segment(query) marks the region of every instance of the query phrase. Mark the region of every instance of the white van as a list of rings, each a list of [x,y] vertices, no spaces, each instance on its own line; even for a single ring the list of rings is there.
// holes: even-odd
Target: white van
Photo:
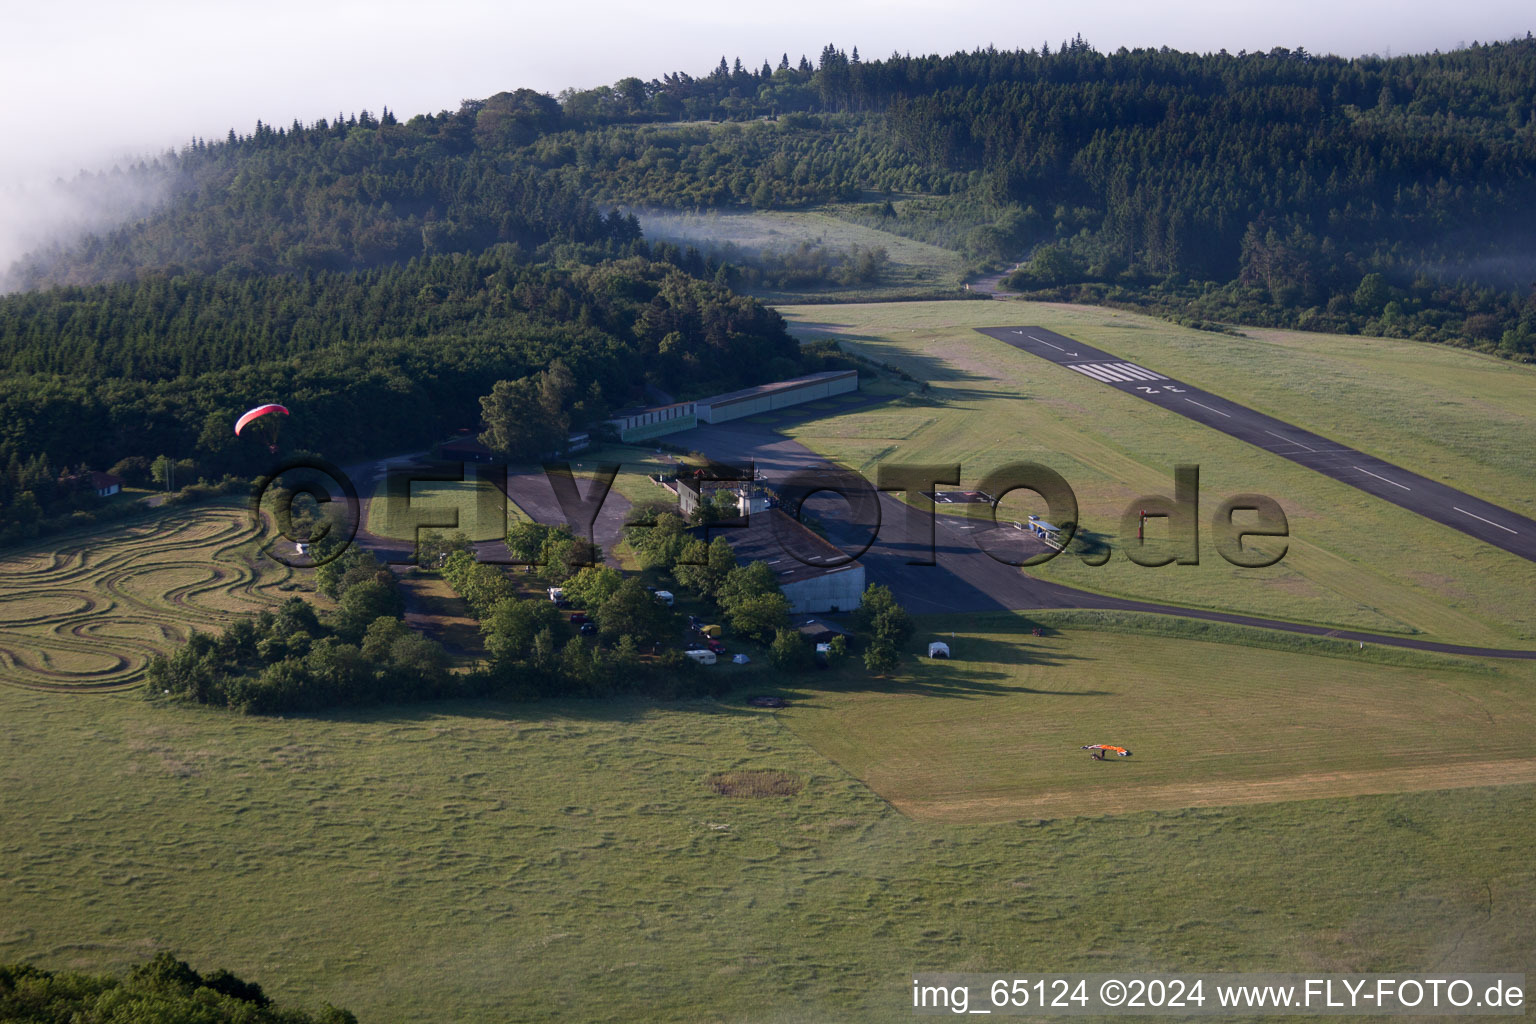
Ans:
[[[701,650],[690,650],[684,651],[685,655],[690,658],[703,665],[712,665],[717,663],[717,657],[714,652],[707,650],[699,649]]]

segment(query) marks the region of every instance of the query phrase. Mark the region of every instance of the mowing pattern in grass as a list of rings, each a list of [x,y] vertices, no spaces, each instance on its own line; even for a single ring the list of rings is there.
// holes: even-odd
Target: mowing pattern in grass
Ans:
[[[718,795],[731,797],[754,798],[795,796],[804,786],[803,780],[790,772],[773,769],[720,771],[706,778],[707,785]]]
[[[46,689],[102,689],[136,684],[150,657],[183,642],[191,628],[218,629],[236,614],[277,604],[275,589],[289,581],[294,571],[255,554],[256,531],[246,510],[227,505],[169,512],[131,525],[77,534],[0,559],[0,683]]]

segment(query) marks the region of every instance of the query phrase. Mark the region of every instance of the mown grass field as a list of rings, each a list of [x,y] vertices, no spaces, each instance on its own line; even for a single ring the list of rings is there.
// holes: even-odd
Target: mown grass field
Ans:
[[[897,694],[816,693],[782,717],[732,704],[565,703],[384,708],[351,716],[268,719],[145,703],[131,693],[86,698],[0,687],[0,772],[8,797],[0,828],[0,959],[91,969],[121,968],[166,948],[202,967],[225,965],[289,1004],[344,1004],[366,1020],[552,1020],[905,1021],[911,970],[1536,970],[1536,868],[1527,854],[1536,788],[1528,785],[1083,817],[1067,811],[990,824],[942,824],[905,817],[800,738],[819,719],[866,736],[889,725],[905,734],[925,719],[944,735],[903,757],[909,785],[985,787],[997,772],[995,736],[1029,736],[1037,710],[1069,699],[1022,695],[1000,691],[930,693],[920,714]],[[1189,750],[1138,732],[1131,762],[1096,764],[1078,751],[1076,731],[1055,782],[1160,770]],[[743,769],[778,769],[803,784],[795,796],[746,799],[717,795],[712,778]],[[1049,690],[1082,686],[1093,671],[1060,651]],[[1332,719],[1338,747],[1357,741],[1352,704]],[[1126,682],[1092,679],[1117,704],[1140,701]],[[1484,696],[1493,686],[1479,675],[1463,685]],[[1461,706],[1446,692],[1433,705]]]
[[[755,291],[764,298],[803,302],[845,300],[852,295],[872,301],[900,297],[958,292],[965,269],[963,257],[954,251],[850,222],[821,211],[765,211],[746,213],[679,213],[668,211],[638,211],[646,237],[685,246],[693,245],[705,252],[733,245],[750,257],[762,252],[785,251],[806,243],[835,250],[885,248],[889,258],[886,272],[879,282],[841,287],[829,283],[793,292]]]
[[[298,585],[293,570],[258,553],[258,533],[245,506],[223,503],[167,511],[97,530],[74,532],[0,555],[0,683],[39,688],[109,688],[137,683],[150,656],[175,648],[191,629],[220,629],[238,615],[276,604]]]
[[[1269,647],[1197,639],[1158,617],[1059,612],[924,619],[922,633],[951,642],[953,661],[911,658],[899,679],[887,686],[860,681],[840,692],[817,691],[785,714],[790,728],[907,814],[936,822],[987,822],[1456,787],[1536,782],[1536,663],[1482,661],[1373,649],[1369,653],[1336,641],[1284,641]],[[1079,747],[1097,742],[1129,747],[1134,755],[1096,763]],[[1253,631],[1217,627],[1218,638],[1248,640]],[[1029,629],[1038,622],[1050,627],[1038,638]]]
[[[788,429],[805,444],[871,475],[882,460],[962,464],[964,486],[973,486],[994,467],[1017,459],[1042,462],[1060,471],[1078,494],[1082,527],[1115,543],[1123,511],[1143,494],[1171,493],[1173,465],[1196,462],[1201,468],[1202,529],[1224,496],[1254,490],[1275,497],[1287,511],[1291,533],[1286,558],[1267,570],[1236,569],[1220,559],[1207,539],[1200,566],[1138,567],[1119,554],[1100,568],[1066,556],[1032,571],[1074,586],[1133,597],[1384,632],[1418,633],[1459,643],[1522,647],[1536,638],[1536,566],[1340,483],[975,333],[974,326],[1038,323],[1245,402],[1329,436],[1519,509],[1514,493],[1531,494],[1530,475],[1514,471],[1536,446],[1536,408],[1519,400],[1536,382],[1536,371],[1432,346],[1387,342],[1369,377],[1404,401],[1350,398],[1348,382],[1318,385],[1336,375],[1331,361],[1313,357],[1326,343],[1244,341],[1109,310],[1011,302],[781,307],[798,336],[837,338],[853,351],[904,369],[930,387],[880,408],[800,423]],[[1459,435],[1486,393],[1494,395],[1506,445],[1485,444]],[[1243,362],[1224,363],[1225,348],[1236,344],[1266,366],[1269,393],[1246,393],[1234,383],[1249,378]],[[1453,435],[1468,467],[1461,475],[1438,473],[1428,454]],[[1440,377],[1440,399],[1402,411],[1417,379]],[[1288,383],[1318,392],[1293,415],[1283,398]],[[1324,409],[1335,400],[1340,414],[1330,422]]]
[[[409,504],[388,497],[388,484],[381,481],[367,503],[364,530],[381,537],[414,542],[418,531],[415,525],[424,512],[436,517],[441,513],[457,513],[458,530],[443,529],[432,532],[450,533],[461,532],[470,540],[477,542],[505,538],[508,524],[522,514],[515,504],[508,501],[494,484],[472,478],[462,481],[424,481],[412,483]]]

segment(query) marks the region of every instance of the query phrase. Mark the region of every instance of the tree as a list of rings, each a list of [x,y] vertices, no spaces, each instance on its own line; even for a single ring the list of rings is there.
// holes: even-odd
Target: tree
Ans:
[[[716,598],[726,577],[736,566],[735,555],[728,542],[723,536],[716,536],[707,547],[702,541],[690,540],[685,545],[672,569],[674,577],[681,585],[694,590],[702,596],[711,599]]]
[[[483,420],[487,428],[478,436],[481,442],[503,457],[520,460],[533,459],[562,445],[568,432],[563,410],[552,420],[546,401],[561,395],[561,379],[550,379],[545,375],[497,381],[490,393],[480,399]]]
[[[368,581],[353,586],[344,593],[334,617],[337,634],[350,641],[360,641],[369,627],[378,617],[399,617],[404,609],[398,592],[382,583],[374,581]]]
[[[1382,274],[1373,272],[1365,275],[1354,294],[1354,303],[1362,313],[1377,314],[1381,312],[1390,297],[1390,291]]]
[[[888,643],[881,641],[877,641],[870,644],[866,650],[863,658],[865,669],[872,674],[881,675],[888,675],[898,667],[898,657],[896,649]]]
[[[878,642],[882,642],[898,648],[906,644],[911,637],[914,628],[910,615],[897,603],[891,590],[884,585],[871,584],[866,587],[859,609],[851,617],[856,628],[869,633]]]
[[[737,633],[760,642],[766,642],[788,623],[789,601],[782,594],[775,591],[744,597],[733,601],[727,613],[732,629]]]
[[[594,565],[582,568],[563,584],[564,596],[576,606],[582,608],[592,608],[599,605],[616,591],[624,579],[618,571],[604,565]]]
[[[798,632],[785,628],[778,628],[770,647],[770,659],[775,668],[785,671],[799,671],[808,668],[813,663],[814,658],[804,638]]]
[[[509,525],[506,540],[509,550],[518,562],[528,564],[537,562],[544,543],[551,529],[547,526],[530,520],[517,520]]]
[[[601,563],[603,556],[600,547],[583,538],[575,538],[566,527],[556,527],[549,530],[541,547],[538,559],[542,564],[539,571],[540,577],[551,585],[561,585],[583,568]]]
[[[632,637],[638,647],[643,648],[672,637],[676,630],[675,614],[634,578],[628,578],[596,609],[596,619],[600,633],[605,639],[616,640],[625,636]]]
[[[538,636],[547,630],[551,633],[560,620],[559,611],[551,601],[510,598],[497,603],[490,614],[481,621],[481,630],[488,651],[495,660],[506,661],[520,660],[528,654]]]

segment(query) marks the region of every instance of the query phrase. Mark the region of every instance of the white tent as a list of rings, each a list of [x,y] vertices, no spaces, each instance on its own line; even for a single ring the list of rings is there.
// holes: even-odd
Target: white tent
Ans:
[[[949,645],[943,642],[936,641],[930,643],[928,647],[928,656],[931,658],[950,658],[950,650]]]

